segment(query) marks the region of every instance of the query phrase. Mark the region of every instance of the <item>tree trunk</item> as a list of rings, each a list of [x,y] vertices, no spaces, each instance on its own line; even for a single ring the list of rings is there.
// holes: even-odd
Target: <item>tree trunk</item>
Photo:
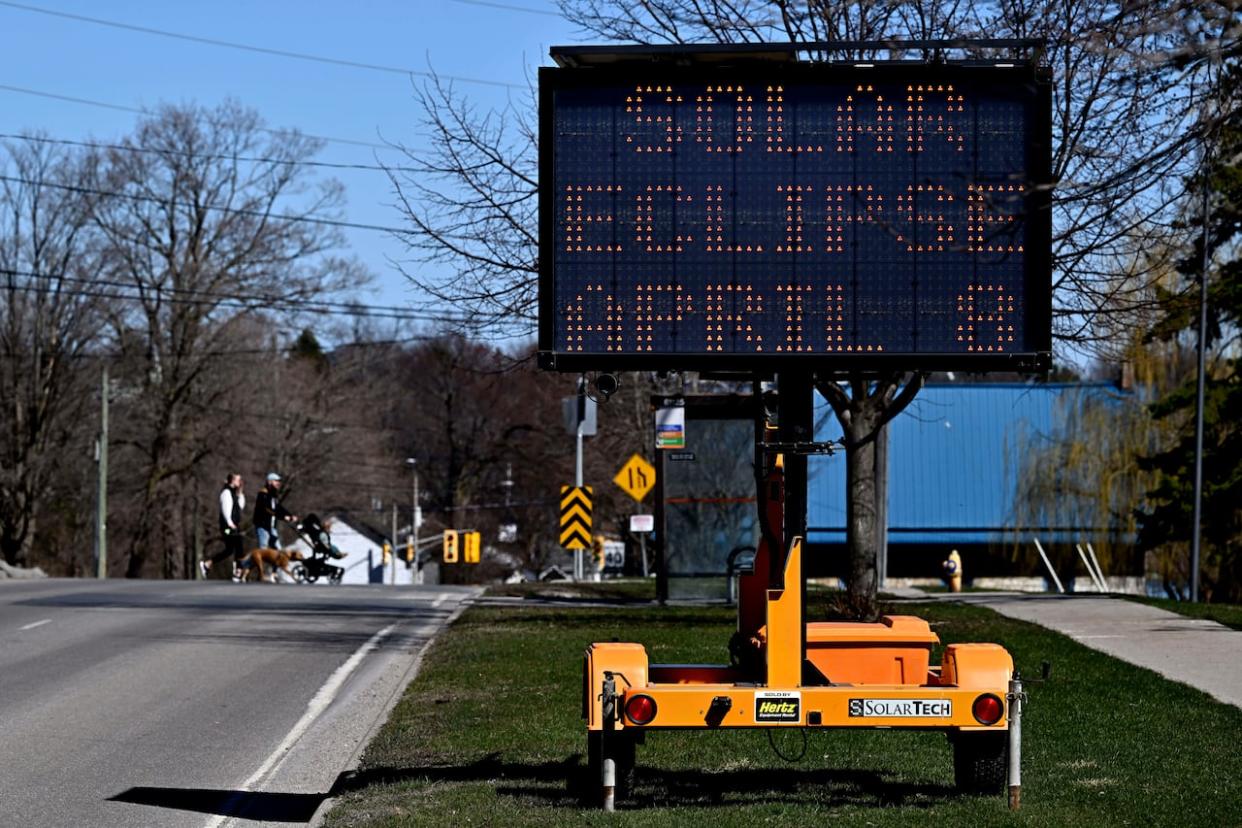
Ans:
[[[865,618],[873,615],[877,597],[877,480],[876,453],[874,440],[862,442],[875,428],[870,417],[858,416],[857,412],[851,424],[851,444],[846,451],[847,481],[847,534],[846,543],[849,562],[848,594],[850,608]]]
[[[904,409],[923,387],[925,375],[917,372],[907,377],[900,373],[882,375],[875,380],[859,375],[851,376],[849,393],[834,380],[817,381],[817,388],[832,407],[842,427],[847,469],[846,546],[849,559],[847,605],[843,608],[858,619],[873,620],[877,613],[878,586],[877,557],[882,544],[886,546],[887,498],[887,445],[880,446],[878,441],[887,440],[886,424]]]
[[[874,489],[876,514],[875,529],[875,541],[877,561],[877,589],[885,589],[888,575],[888,484],[889,480],[888,467],[889,432],[887,424],[878,429],[873,443],[875,460],[875,485]]]

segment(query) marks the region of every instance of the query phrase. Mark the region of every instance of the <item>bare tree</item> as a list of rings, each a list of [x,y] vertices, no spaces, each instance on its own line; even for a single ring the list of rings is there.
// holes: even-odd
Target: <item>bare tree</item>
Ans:
[[[353,286],[361,278],[357,268],[331,254],[343,242],[332,222],[339,218],[342,196],[339,183],[312,180],[302,162],[318,151],[318,143],[294,132],[268,133],[258,115],[231,102],[214,109],[166,106],[140,122],[131,136],[99,158],[88,189],[98,196],[92,216],[104,240],[103,273],[126,288],[128,301],[112,305],[109,321],[129,372],[126,380],[137,393],[124,418],[120,446],[132,453],[134,513],[125,574],[140,577],[154,553],[166,578],[184,574],[188,531],[183,503],[191,473],[228,438],[227,418],[208,419],[203,414],[226,406],[240,385],[248,385],[270,400],[276,391],[261,359],[251,366],[228,358],[243,340],[244,324],[275,304],[287,313],[296,310],[296,301]]]
[[[91,199],[65,187],[78,179],[83,164],[77,155],[42,144],[13,142],[0,149],[6,156],[0,163],[3,179],[0,183],[0,399],[4,408],[0,416],[0,552],[8,563],[25,563],[35,542],[38,518],[55,486],[68,467],[64,454],[72,443],[79,449],[86,430],[82,414],[91,397],[84,386],[81,360],[97,341],[97,300],[90,291],[95,255],[89,223]]]
[[[524,334],[533,329],[536,319],[538,257],[537,218],[538,166],[533,96],[522,106],[511,106],[499,111],[481,111],[437,77],[414,92],[431,150],[424,152],[401,147],[410,165],[388,171],[402,213],[411,227],[404,239],[413,258],[402,271],[426,293],[467,313],[469,329]]]
[[[1054,331],[1062,351],[1091,354],[1134,323],[1154,298],[1150,283],[1162,273],[1161,264],[1127,258],[1130,267],[1117,267],[1121,256],[1173,232],[1193,149],[1207,128],[1194,114],[1208,87],[1203,81],[1207,60],[1237,51],[1237,1],[1188,3],[1172,0],[1051,2],[1047,0],[942,0],[838,2],[765,0],[560,0],[561,11],[589,36],[635,44],[756,43],[771,41],[807,42],[809,58],[1013,58],[1013,50],[944,41],[1005,38],[1041,40],[1045,45],[1021,55],[1042,61],[1053,72],[1053,247]],[[511,325],[531,320],[536,242],[532,235],[538,149],[527,119],[519,112],[479,114],[449,86],[432,83],[419,94],[431,150],[411,153],[413,178],[393,177],[411,228],[410,247],[421,260],[458,265],[451,276],[415,279],[441,298]],[[874,605],[876,530],[874,444],[878,429],[918,391],[923,377],[917,375],[847,378],[851,394],[831,383],[820,382],[842,426],[850,471],[852,599],[864,615]],[[935,41],[910,47],[895,41]],[[433,208],[412,208],[420,199]]]

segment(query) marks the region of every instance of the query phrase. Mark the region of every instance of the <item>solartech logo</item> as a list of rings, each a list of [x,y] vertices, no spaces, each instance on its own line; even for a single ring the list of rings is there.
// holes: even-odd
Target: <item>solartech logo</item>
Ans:
[[[756,693],[755,698],[755,722],[800,722],[800,693],[787,691],[765,691]]]
[[[848,716],[853,717],[904,718],[950,718],[952,714],[952,701],[945,699],[849,699]]]

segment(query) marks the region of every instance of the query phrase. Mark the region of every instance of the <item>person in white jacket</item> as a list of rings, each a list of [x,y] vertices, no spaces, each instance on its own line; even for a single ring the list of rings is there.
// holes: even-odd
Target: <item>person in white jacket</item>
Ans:
[[[220,492],[218,513],[220,527],[224,542],[224,549],[200,563],[200,571],[203,578],[207,578],[215,562],[231,555],[233,560],[233,580],[238,580],[238,563],[244,555],[244,536],[241,530],[241,519],[245,506],[244,481],[240,474],[235,473],[228,475],[225,486]]]

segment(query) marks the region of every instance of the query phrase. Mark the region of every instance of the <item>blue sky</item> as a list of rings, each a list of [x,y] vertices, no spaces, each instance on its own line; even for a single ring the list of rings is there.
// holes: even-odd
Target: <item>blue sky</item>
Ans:
[[[388,140],[417,145],[416,117],[409,75],[318,63],[195,43],[58,17],[0,4],[0,85],[138,108],[171,101],[212,105],[230,97],[258,110],[272,126],[295,127],[311,134],[378,143]],[[459,82],[456,87],[482,106],[501,107],[510,95],[524,103],[526,78],[536,66],[548,64],[548,46],[578,42],[573,27],[557,15],[549,0],[496,0],[515,9],[459,0],[369,0],[357,3],[215,0],[209,3],[139,1],[30,0],[19,5],[266,48],[423,71],[432,66],[438,73],[518,85],[523,88]],[[0,89],[0,132],[35,130],[68,140],[115,139],[132,129],[137,115]],[[375,273],[375,288],[361,299],[382,304],[419,305],[422,300],[387,260],[402,255],[400,244],[380,232],[348,231],[353,252]],[[334,176],[346,185],[348,221],[398,226],[401,222],[383,172],[342,170]],[[328,143],[318,160],[348,163],[400,162],[397,152]]]

